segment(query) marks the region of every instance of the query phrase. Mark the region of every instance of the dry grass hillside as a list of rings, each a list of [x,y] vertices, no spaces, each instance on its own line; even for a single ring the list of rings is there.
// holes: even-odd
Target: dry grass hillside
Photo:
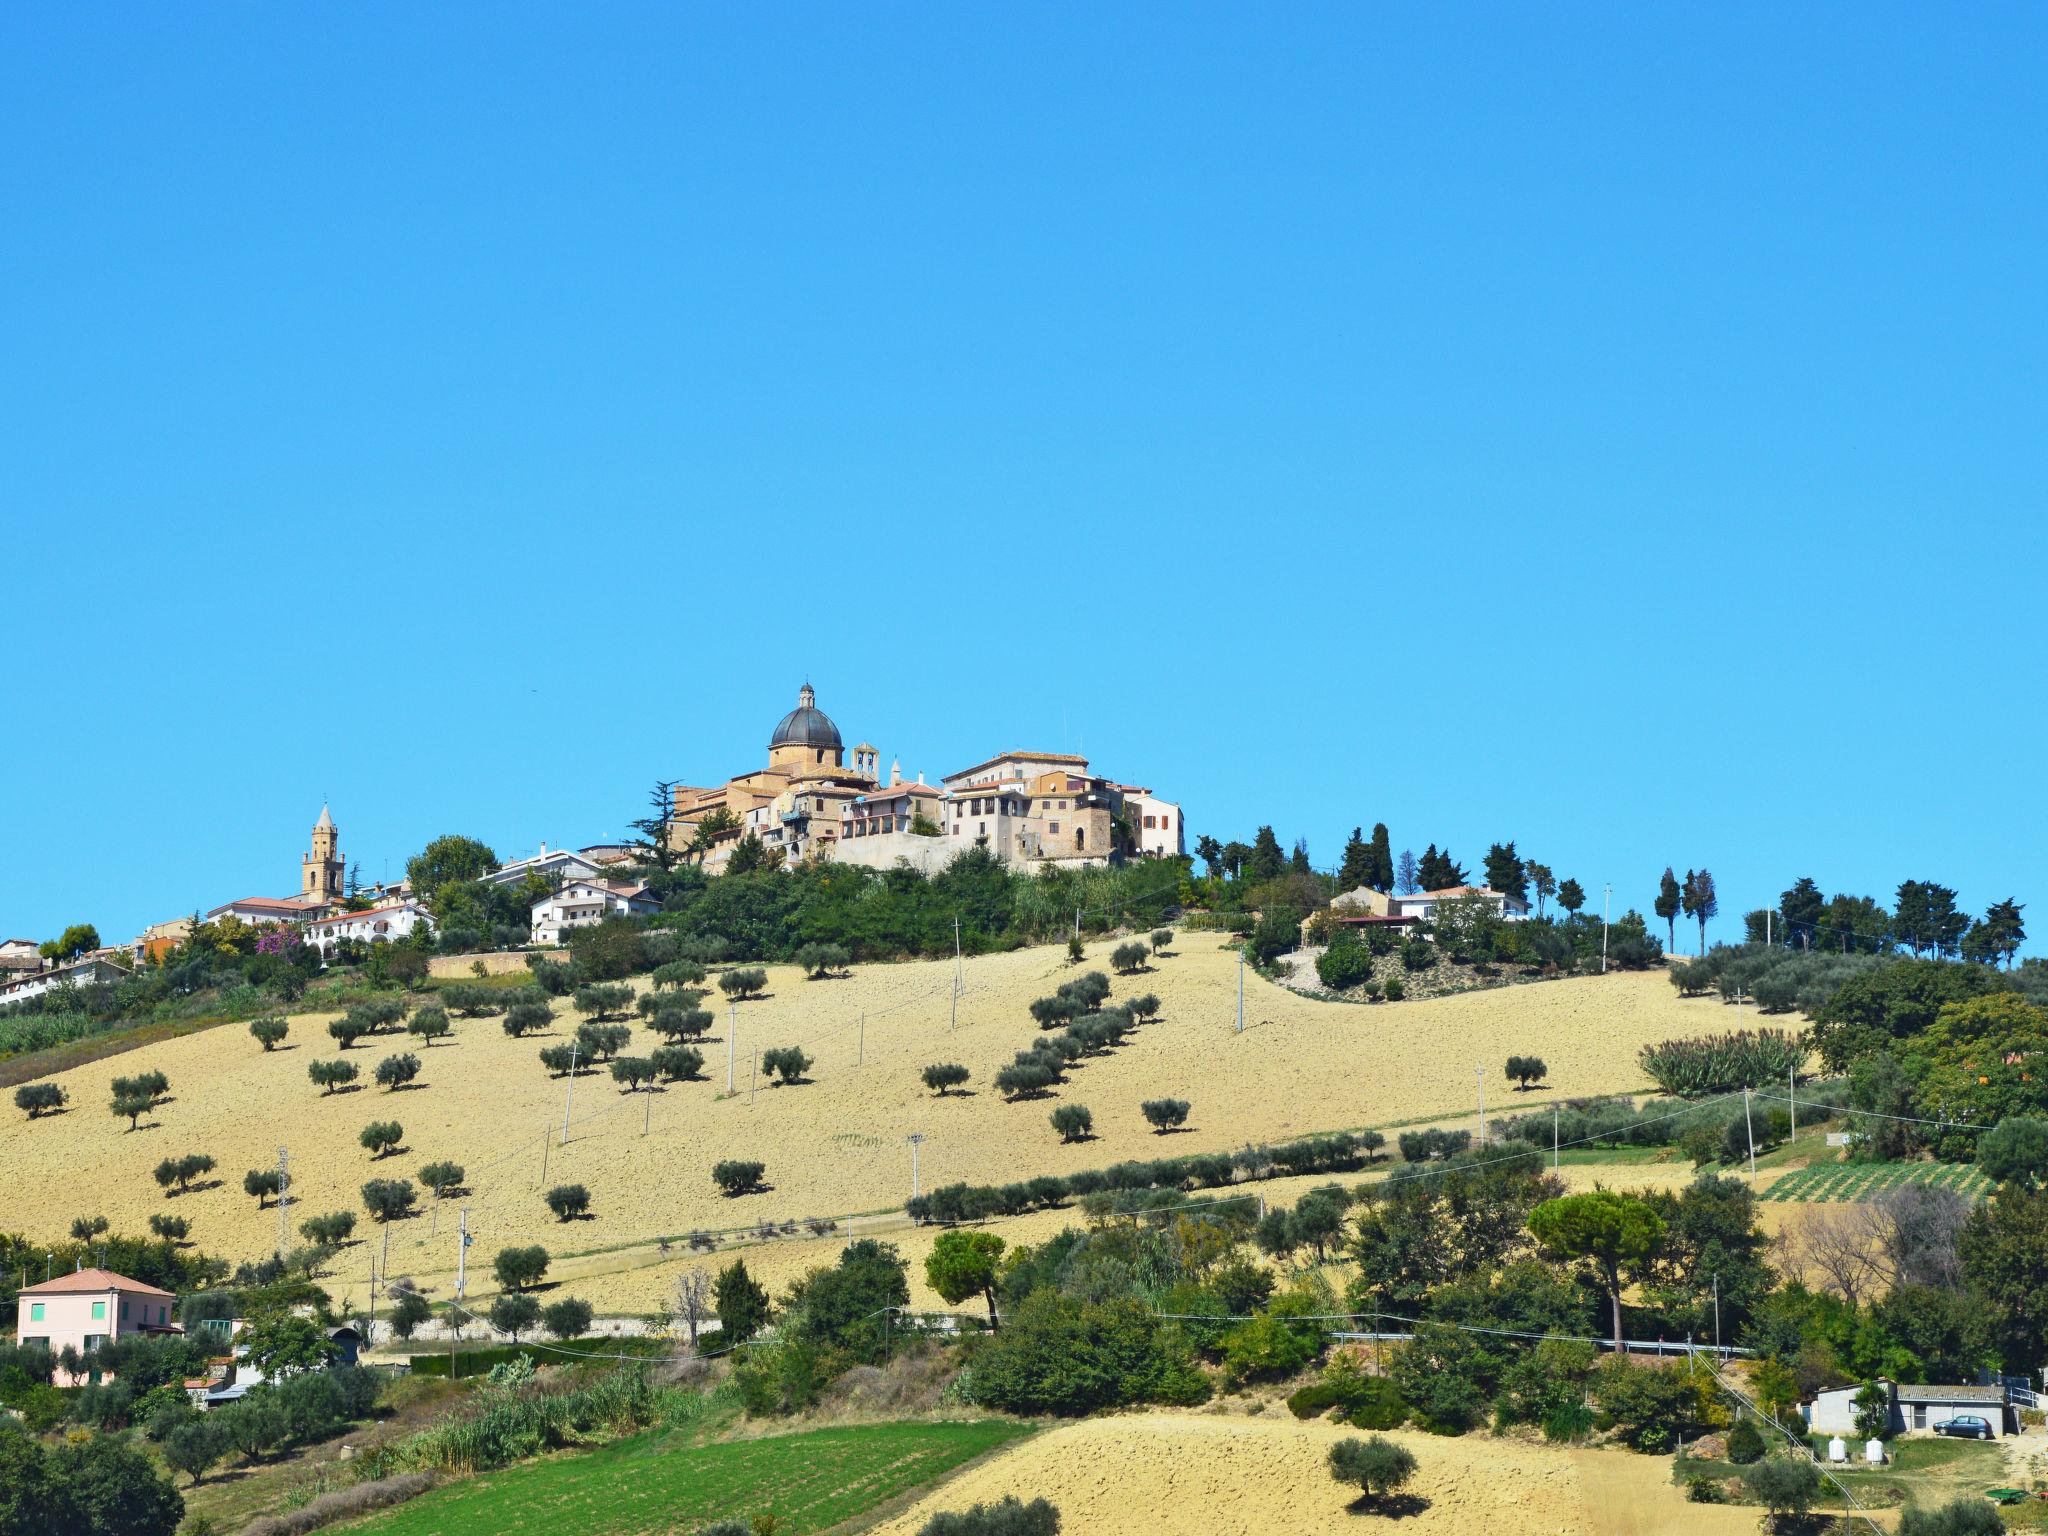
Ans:
[[[1417,1457],[1418,1471],[1408,1490],[1422,1505],[1392,1521],[1353,1501],[1358,1489],[1337,1484],[1326,1472],[1328,1446],[1353,1432],[1337,1425],[1270,1416],[1149,1413],[1080,1421],[1032,1438],[966,1471],[878,1529],[875,1536],[912,1536],[933,1513],[1001,1499],[1047,1497],[1060,1509],[1062,1536],[1318,1536],[1350,1527],[1383,1526],[1419,1536],[1462,1536],[1480,1530],[1499,1536],[1731,1536],[1757,1530],[1756,1510],[1687,1504],[1668,1479],[1668,1460],[1613,1450],[1571,1451],[1475,1436],[1453,1439],[1402,1431],[1390,1435]]]
[[[1246,974],[1246,1031],[1234,1032],[1237,962],[1214,935],[1186,934],[1149,974],[1115,979],[1115,997],[1156,992],[1163,1014],[1114,1055],[1077,1066],[1057,1099],[1006,1104],[988,1085],[996,1070],[1036,1034],[1026,1005],[1074,973],[1059,947],[970,959],[956,1027],[950,1028],[951,962],[865,966],[845,980],[807,981],[792,967],[771,968],[769,996],[737,1006],[736,1093],[725,1096],[725,1010],[705,1050],[707,1078],[648,1095],[624,1094],[603,1074],[576,1080],[570,1142],[559,1145],[567,1082],[542,1068],[536,1052],[550,1037],[507,1038],[494,1017],[458,1021],[454,1041],[423,1050],[409,1036],[376,1037],[350,1052],[367,1077],[381,1055],[410,1048],[424,1059],[420,1088],[323,1094],[307,1079],[307,1062],[336,1055],[322,1016],[294,1018],[285,1047],[267,1054],[238,1026],[205,1031],[61,1074],[72,1105],[58,1116],[0,1121],[0,1159],[13,1178],[7,1225],[37,1237],[60,1237],[78,1214],[106,1214],[117,1230],[140,1231],[155,1210],[187,1215],[200,1246],[237,1259],[262,1254],[277,1242],[278,1216],[242,1192],[242,1175],[290,1148],[297,1216],[360,1206],[359,1186],[373,1176],[413,1176],[425,1161],[451,1158],[467,1167],[474,1256],[520,1241],[593,1258],[558,1265],[561,1274],[623,1267],[595,1256],[695,1230],[897,1208],[910,1190],[909,1131],[922,1132],[922,1183],[995,1182],[1166,1154],[1228,1149],[1320,1130],[1469,1115],[1476,1066],[1486,1066],[1489,1111],[1550,1100],[1505,1092],[1499,1064],[1511,1052],[1543,1055],[1560,1097],[1642,1087],[1635,1054],[1643,1042],[1744,1022],[1716,1004],[1681,1001],[1661,974],[1619,974],[1374,1007],[1316,1003]],[[426,1276],[453,1266],[453,1205],[393,1226],[389,1272]],[[111,1077],[153,1068],[168,1074],[171,1096],[132,1133],[107,1110]],[[197,1151],[216,1157],[221,1184],[166,1200],[150,1175],[160,1158]],[[750,1065],[763,1047],[801,1043],[816,1060],[805,1085],[750,1089]],[[708,1169],[725,1157],[763,1160],[771,1190],[728,1201],[712,1185]],[[558,1225],[541,1201],[544,1140],[547,1184],[582,1182],[592,1193],[592,1219]],[[1193,1102],[1187,1131],[1157,1137],[1139,1116],[1139,1101],[1164,1094]],[[1062,1146],[1046,1118],[1056,1102],[1083,1102],[1095,1112],[1096,1140]],[[658,1307],[671,1263],[591,1299],[648,1309]],[[971,1092],[934,1099],[918,1080],[922,1067],[941,1060],[969,1066]],[[403,1154],[373,1162],[356,1136],[374,1118],[404,1125]],[[365,1278],[373,1242],[345,1252],[339,1294]],[[564,1003],[553,1039],[565,1038],[577,1019]],[[1106,940],[1090,947],[1088,964],[1108,969]],[[653,1039],[637,1026],[631,1051],[646,1052]]]

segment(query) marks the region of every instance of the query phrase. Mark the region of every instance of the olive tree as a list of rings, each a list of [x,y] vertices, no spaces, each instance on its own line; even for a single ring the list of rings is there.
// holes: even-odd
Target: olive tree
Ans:
[[[493,1260],[493,1274],[501,1288],[514,1291],[527,1289],[539,1284],[546,1274],[550,1261],[549,1252],[541,1245],[503,1247]]]
[[[1054,1129],[1060,1133],[1063,1142],[1073,1143],[1089,1139],[1092,1135],[1092,1114],[1085,1106],[1074,1104],[1062,1104],[1052,1111],[1050,1119]]]
[[[1330,1447],[1327,1460],[1331,1474],[1339,1482],[1359,1484],[1366,1500],[1377,1502],[1404,1485],[1413,1477],[1417,1464],[1411,1452],[1378,1434],[1364,1438],[1346,1437]]]
[[[287,1019],[279,1016],[264,1016],[253,1020],[249,1027],[250,1034],[259,1041],[264,1051],[271,1051],[286,1038],[288,1031]]]
[[[34,1082],[21,1085],[14,1094],[14,1104],[32,1120],[44,1114],[60,1112],[67,1101],[67,1094],[61,1086],[52,1082]]]
[[[359,1075],[359,1069],[355,1063],[342,1060],[326,1061],[316,1061],[308,1063],[308,1073],[311,1080],[322,1088],[323,1096],[332,1094],[339,1088],[353,1083]]]
[[[392,1092],[413,1082],[419,1077],[421,1066],[419,1058],[411,1053],[399,1053],[387,1057],[380,1061],[375,1070],[374,1076],[377,1083]]]
[[[731,1198],[760,1190],[766,1165],[760,1161],[724,1160],[714,1165],[711,1174],[714,1182],[726,1197]]]
[[[763,1072],[780,1080],[773,1085],[795,1084],[805,1080],[804,1073],[814,1062],[800,1047],[791,1046],[770,1049],[764,1052],[761,1063]]]
[[[1156,1134],[1164,1134],[1185,1124],[1190,1111],[1189,1101],[1171,1098],[1144,1101],[1141,1105],[1141,1111],[1144,1117],[1152,1126]]]
[[[552,1187],[544,1196],[545,1201],[560,1223],[588,1216],[591,1199],[589,1192],[583,1184],[565,1184]]]
[[[968,1081],[971,1074],[966,1066],[954,1063],[941,1063],[928,1066],[923,1070],[922,1079],[926,1087],[939,1096],[945,1096],[953,1089],[959,1087]]]
[[[372,1154],[373,1159],[389,1155],[397,1150],[403,1138],[402,1125],[395,1121],[373,1121],[363,1127],[359,1135],[359,1144]]]

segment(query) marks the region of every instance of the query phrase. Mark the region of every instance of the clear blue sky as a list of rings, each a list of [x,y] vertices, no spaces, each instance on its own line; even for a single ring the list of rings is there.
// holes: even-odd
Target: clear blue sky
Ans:
[[[750,767],[806,674],[846,733],[935,776],[1009,745],[1084,747],[1104,771],[1184,799],[1194,831],[1245,837],[1266,820],[1327,863],[1354,822],[1476,858],[1496,837],[1645,909],[1665,863],[1713,867],[1729,917],[1802,875],[1883,898],[1908,875],[1955,884],[1972,910],[2012,893],[2048,934],[2040,797],[2044,424],[2044,14],[2037,6],[847,6],[11,6],[0,12],[0,659],[0,937],[92,919],[107,937],[239,895],[287,893],[323,797],[371,877],[445,830],[480,835],[505,855],[618,835],[656,776],[708,781]]]

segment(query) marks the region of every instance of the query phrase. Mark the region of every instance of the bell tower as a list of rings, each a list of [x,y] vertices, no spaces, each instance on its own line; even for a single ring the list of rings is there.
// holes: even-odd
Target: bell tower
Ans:
[[[338,847],[338,832],[328,808],[324,805],[319,819],[312,831],[310,851],[302,860],[301,896],[322,903],[336,903],[342,900],[345,866]]]

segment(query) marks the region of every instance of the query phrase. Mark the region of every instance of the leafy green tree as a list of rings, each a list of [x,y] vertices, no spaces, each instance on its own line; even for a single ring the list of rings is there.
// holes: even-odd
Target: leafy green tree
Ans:
[[[759,1161],[725,1160],[714,1165],[712,1172],[713,1181],[728,1199],[761,1190],[765,1164]]]
[[[249,1027],[251,1035],[259,1041],[264,1051],[271,1051],[286,1038],[288,1031],[287,1019],[279,1016],[265,1016],[252,1021]]]
[[[1092,1114],[1086,1107],[1076,1104],[1062,1104],[1051,1112],[1051,1124],[1060,1134],[1063,1142],[1078,1142],[1089,1138],[1092,1134]]]
[[[1526,864],[1518,854],[1514,841],[1491,844],[1483,862],[1487,886],[1526,903],[1528,893]]]
[[[650,1087],[657,1074],[657,1068],[652,1058],[622,1057],[611,1062],[610,1068],[612,1079],[622,1085],[622,1091],[630,1092]]]
[[[945,1096],[953,1089],[961,1086],[969,1080],[970,1072],[967,1067],[954,1063],[941,1063],[928,1066],[923,1070],[922,1079],[926,1087],[939,1096]]]
[[[545,1202],[559,1222],[566,1222],[588,1216],[591,1200],[589,1192],[583,1184],[565,1184],[552,1187],[545,1195]]]
[[[91,923],[66,926],[58,939],[46,941],[37,947],[42,958],[64,965],[102,947],[96,927]]]
[[[1689,870],[1681,889],[1681,905],[1685,915],[1697,921],[1699,928],[1699,952],[1703,957],[1706,949],[1705,932],[1707,923],[1718,914],[1718,900],[1714,879],[1709,871],[1702,869],[1695,871]]]
[[[487,845],[475,839],[457,835],[445,835],[430,842],[422,852],[407,861],[406,876],[415,896],[440,910],[436,900],[445,888],[477,882],[500,867],[497,856]]]
[[[751,1277],[743,1261],[736,1260],[720,1272],[714,1284],[714,1308],[724,1340],[734,1346],[747,1342],[758,1334],[769,1318],[770,1306],[768,1292]]]
[[[736,968],[727,971],[719,977],[718,988],[736,1001],[745,1001],[761,994],[767,986],[767,973],[761,968]]]
[[[1412,851],[1404,849],[1400,855],[1397,865],[1395,891],[1404,895],[1415,894],[1420,888],[1420,866]]]
[[[509,1007],[500,1023],[504,1033],[516,1039],[533,1032],[547,1028],[553,1021],[553,1011],[547,1004],[540,1002],[524,1002]]]
[[[850,963],[850,954],[844,946],[830,943],[813,943],[799,948],[794,959],[805,972],[808,979],[821,979],[846,971]]]
[[[1347,1437],[1330,1446],[1328,1458],[1331,1475],[1339,1482],[1358,1484],[1366,1501],[1380,1501],[1407,1484],[1417,1469],[1416,1459],[1410,1451],[1378,1435],[1365,1438]]]
[[[359,1069],[354,1063],[342,1060],[326,1061],[316,1061],[309,1062],[308,1073],[311,1080],[322,1088],[323,1096],[331,1094],[338,1089],[354,1082],[359,1075]]]
[[[281,1178],[278,1168],[248,1170],[245,1174],[244,1183],[245,1193],[258,1200],[259,1209],[266,1207],[270,1199],[277,1196],[281,1189]]]
[[[1395,878],[1395,869],[1388,828],[1384,822],[1375,823],[1371,839],[1369,862],[1365,882],[1370,888],[1383,892],[1392,890]]]
[[[1337,877],[1337,886],[1341,893],[1369,886],[1372,869],[1372,850],[1363,837],[1362,828],[1355,825],[1344,847]]]
[[[54,1082],[25,1083],[16,1089],[13,1102],[32,1120],[44,1114],[60,1112],[68,1099],[65,1090]]]
[[[173,1472],[184,1473],[195,1488],[207,1473],[224,1458],[229,1447],[223,1424],[209,1416],[197,1416],[179,1424],[165,1438],[159,1450],[166,1464]]]
[[[521,1333],[531,1330],[541,1318],[541,1305],[531,1296],[515,1293],[501,1293],[491,1303],[487,1314],[491,1325],[495,1330],[509,1335],[516,1344]]]
[[[298,1230],[309,1242],[322,1246],[337,1247],[347,1242],[353,1234],[356,1218],[352,1211],[343,1210],[307,1218],[300,1223]]]
[[[100,1434],[52,1445],[43,1453],[40,1482],[44,1495],[31,1505],[16,1505],[29,1511],[29,1518],[20,1526],[1,1529],[56,1533],[91,1532],[95,1536],[172,1536],[184,1516],[184,1502],[167,1476],[159,1472],[150,1457],[122,1435]],[[0,1478],[0,1515],[25,1492],[10,1477]],[[27,1437],[0,1434],[0,1445]]]
[[[1777,908],[1782,921],[1779,931],[1781,941],[1807,951],[1813,948],[1825,913],[1825,898],[1818,884],[1809,877],[1802,877],[1782,894]]]
[[[427,1004],[416,1011],[406,1023],[407,1032],[416,1036],[427,1046],[452,1035],[452,1025],[445,1009],[437,1004]]]
[[[1271,825],[1260,826],[1255,835],[1249,857],[1245,864],[1245,877],[1255,883],[1264,883],[1278,878],[1286,868],[1286,860]]]
[[[375,1070],[375,1081],[389,1092],[413,1083],[419,1076],[421,1065],[419,1058],[411,1053],[396,1053],[381,1060]]]
[[[805,1073],[815,1063],[800,1047],[790,1046],[768,1049],[762,1055],[762,1071],[771,1078],[771,1086],[793,1085],[805,1081]]]
[[[2037,1189],[2048,1183],[2048,1119],[2032,1116],[2015,1116],[2001,1121],[1994,1127],[1977,1138],[1977,1167],[1995,1182]]]
[[[394,1334],[402,1340],[410,1341],[417,1329],[431,1319],[432,1308],[425,1298],[416,1291],[408,1289],[402,1293],[394,1303],[390,1313],[390,1325]]]
[[[1540,1081],[1547,1076],[1547,1064],[1538,1056],[1510,1056],[1505,1064],[1505,1075],[1517,1082],[1518,1089],[1527,1090],[1532,1083]]]
[[[1964,1278],[1988,1324],[1989,1333],[2008,1370],[2032,1373],[2048,1361],[2048,1194],[2009,1184],[1973,1210],[1957,1244]]]
[[[466,1175],[463,1165],[449,1160],[439,1160],[423,1165],[419,1170],[420,1183],[432,1192],[436,1199],[446,1198],[461,1189]]]
[[[137,1130],[140,1117],[153,1107],[154,1100],[148,1093],[138,1090],[131,1089],[116,1092],[110,1103],[110,1111],[116,1118],[125,1118],[129,1121],[128,1130]]]
[[[1675,932],[1675,922],[1682,909],[1682,895],[1681,888],[1672,868],[1667,865],[1660,878],[1658,894],[1653,905],[1654,914],[1667,922],[1667,947],[1670,952],[1676,953]]]
[[[1908,1504],[1901,1512],[1896,1528],[1897,1536],[2002,1536],[2007,1528],[1996,1507],[1979,1496],[1961,1494],[1941,1505]]]
[[[185,1217],[153,1213],[149,1219],[149,1227],[152,1234],[168,1242],[183,1243],[189,1235],[190,1225]]]
[[[1610,1191],[1597,1190],[1546,1200],[1529,1213],[1529,1230],[1546,1251],[1561,1259],[1583,1261],[1592,1270],[1608,1298],[1612,1309],[1614,1349],[1622,1350],[1621,1269],[1646,1261],[1656,1250],[1665,1236],[1665,1223],[1646,1202]]]
[[[1152,1125],[1156,1134],[1163,1134],[1186,1123],[1190,1108],[1188,1101],[1170,1098],[1143,1101],[1140,1108],[1148,1123]]]
[[[493,1260],[493,1274],[500,1287],[506,1290],[523,1291],[539,1284],[545,1276],[550,1262],[549,1252],[541,1245],[517,1245],[502,1248]]]
[[[542,1327],[556,1339],[563,1342],[587,1336],[593,1317],[593,1310],[589,1302],[576,1298],[564,1298],[544,1308],[540,1315]]]
[[[366,1210],[381,1225],[411,1215],[416,1199],[416,1190],[408,1179],[374,1179],[361,1186],[361,1197]]]
[[[677,1045],[663,1045],[655,1049],[650,1058],[653,1068],[663,1081],[672,1082],[690,1080],[700,1075],[704,1062],[703,1052],[692,1047]]]
[[[626,1014],[633,1005],[633,991],[626,983],[604,983],[585,986],[576,992],[574,1002],[578,1011],[590,1015],[593,1021],[600,1022]]]
[[[271,1382],[324,1369],[336,1358],[337,1348],[317,1320],[280,1308],[261,1311],[249,1318],[239,1340],[249,1361]]]
[[[1547,865],[1531,860],[1526,866],[1531,888],[1536,900],[1539,920],[1544,916],[1546,902],[1557,893],[1557,882],[1553,870]]]
[[[1755,1463],[1743,1471],[1743,1479],[1752,1496],[1766,1507],[1775,1525],[1782,1530],[1789,1521],[1804,1516],[1819,1496],[1822,1478],[1819,1469],[1807,1456],[1774,1456]]]
[[[389,1155],[398,1149],[403,1139],[402,1125],[395,1121],[373,1121],[363,1127],[359,1135],[359,1144],[376,1159]]]
[[[1981,968],[1951,965],[1932,960],[1897,959],[1843,980],[1820,1007],[1809,1037],[1830,1073],[1845,1071],[1859,1057],[1893,1048],[1894,1043],[1914,1038],[1931,1027],[1945,1005],[1969,1001],[2000,986],[2000,980]]]
[[[1585,906],[1587,898],[1582,886],[1573,878],[1567,878],[1558,886],[1557,897],[1560,907],[1570,916],[1574,917]]]
[[[987,1231],[953,1231],[940,1234],[925,1262],[926,1281],[948,1304],[957,1305],[978,1296],[986,1302],[991,1330],[998,1328],[997,1293],[998,1267],[1006,1245],[1001,1237]]]

